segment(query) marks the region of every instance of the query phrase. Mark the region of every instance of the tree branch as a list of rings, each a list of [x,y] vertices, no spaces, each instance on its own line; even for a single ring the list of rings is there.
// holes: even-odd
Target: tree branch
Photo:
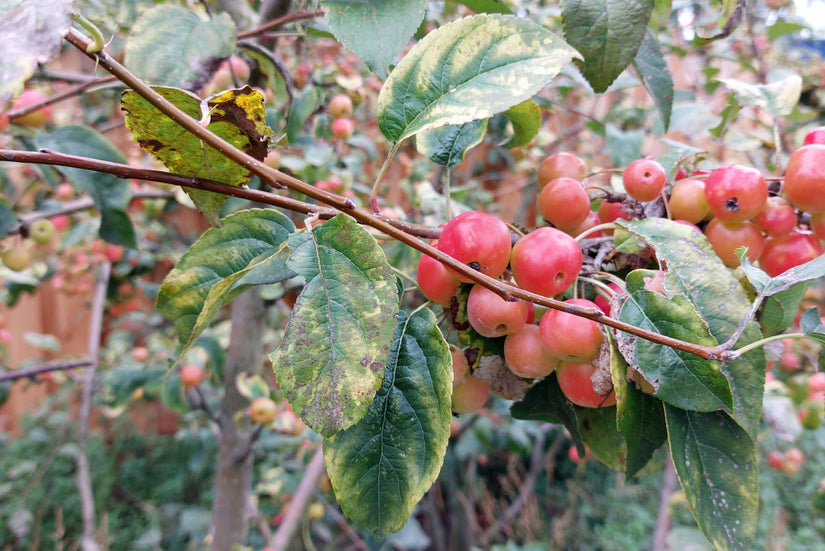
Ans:
[[[44,100],[19,109],[13,110],[8,112],[11,121],[34,112],[47,106],[57,103],[66,99],[80,94],[92,88],[118,82],[115,76],[110,75],[105,77],[96,78],[89,80],[61,93],[50,96]]]
[[[261,35],[291,22],[302,20],[311,19],[325,15],[327,9],[321,9],[310,11],[294,11],[272,20],[256,28],[241,32],[237,34],[237,39],[249,38]]]
[[[274,535],[270,545],[275,549],[280,550],[287,549],[290,541],[299,524],[308,501],[318,482],[325,470],[323,456],[323,448],[319,445],[315,453],[306,468],[303,476],[287,508],[282,522]]]
[[[39,375],[50,372],[68,370],[77,368],[88,367],[96,362],[88,357],[84,359],[64,360],[47,363],[35,367],[0,373],[0,382],[10,381],[27,378],[35,378]]]
[[[474,282],[488,288],[506,300],[526,300],[542,306],[567,312],[660,344],[691,353],[706,359],[726,360],[729,356],[728,351],[720,353],[712,348],[691,343],[646,330],[606,316],[600,309],[581,307],[525,291],[511,284],[489,277],[473,269],[425,242],[394,226],[383,217],[357,210],[356,206],[350,199],[324,191],[266,165],[242,151],[213,133],[164,98],[104,51],[86,54],[183,128],[228,158],[242,166],[268,183],[280,183],[294,190],[352,216],[358,222],[377,229],[419,251],[430,256]],[[70,29],[65,39],[84,53],[91,41],[75,29]]]
[[[84,376],[80,407],[78,417],[77,481],[81,504],[81,511],[83,527],[83,535],[81,541],[81,550],[86,551],[99,551],[99,546],[95,540],[96,525],[95,516],[95,507],[87,451],[87,440],[91,407],[93,386],[97,368],[107,287],[111,270],[111,263],[105,262],[99,265],[99,273],[94,293],[89,331],[88,349],[89,357],[91,362]]]

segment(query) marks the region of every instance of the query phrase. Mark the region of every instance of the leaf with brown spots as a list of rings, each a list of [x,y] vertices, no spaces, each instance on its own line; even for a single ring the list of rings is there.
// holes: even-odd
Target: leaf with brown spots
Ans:
[[[355,424],[365,415],[382,382],[397,320],[398,296],[395,276],[375,238],[348,216],[341,214],[308,232],[296,232],[290,236],[288,244],[291,254],[286,266],[305,279],[306,284],[298,298],[278,349],[270,354],[277,381],[293,408],[311,429],[326,437]]]
[[[185,130],[134,91],[128,90],[123,94],[122,105],[127,125],[137,143],[174,173],[213,180],[234,186],[244,185],[251,177],[249,170],[222,155]],[[155,91],[193,118],[207,123],[207,129],[258,160],[263,160],[267,152],[267,138],[273,133],[265,122],[264,97],[249,86],[240,89],[230,90],[204,100],[182,89],[167,87],[154,87]],[[196,206],[213,225],[219,225],[219,211],[226,197],[215,193],[198,190],[186,190]]]

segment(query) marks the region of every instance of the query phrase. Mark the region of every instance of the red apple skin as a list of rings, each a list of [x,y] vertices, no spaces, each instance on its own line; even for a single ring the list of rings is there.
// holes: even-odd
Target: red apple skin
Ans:
[[[590,360],[597,352],[603,340],[603,336],[597,323],[592,320],[559,310],[548,310],[540,320],[540,329],[542,341],[550,354],[562,360],[571,361],[581,361]],[[569,299],[565,304],[591,308],[599,308],[594,302],[586,299]]]
[[[506,301],[489,289],[480,285],[475,285],[470,291],[467,303],[467,315],[472,326],[477,332],[483,336],[492,338],[507,335],[519,331],[524,327],[528,312],[527,302],[521,300],[512,302]]]

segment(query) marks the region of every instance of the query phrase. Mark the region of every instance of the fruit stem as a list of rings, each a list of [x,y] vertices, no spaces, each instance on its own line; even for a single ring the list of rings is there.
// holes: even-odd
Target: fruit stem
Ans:
[[[371,189],[369,198],[369,202],[374,214],[381,214],[381,210],[377,202],[377,198],[379,187],[385,173],[400,147],[400,142],[394,142],[392,145],[383,164],[377,174],[376,179]]]

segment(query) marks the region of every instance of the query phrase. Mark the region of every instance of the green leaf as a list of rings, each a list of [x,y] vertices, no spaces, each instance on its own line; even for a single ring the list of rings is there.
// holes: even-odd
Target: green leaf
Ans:
[[[699,411],[729,410],[734,405],[730,385],[716,362],[703,359],[693,354],[639,338],[635,342],[633,364],[654,387],[656,397],[665,402],[686,410]],[[708,334],[708,327],[698,315],[693,305],[683,296],[668,297],[643,289],[639,289],[629,294],[620,312],[620,320],[650,331],[700,345],[715,346],[719,343]],[[627,279],[631,279],[638,272],[632,272]]]
[[[476,13],[489,13],[510,14],[514,13],[509,3],[504,0],[457,0],[462,4],[466,6]]]
[[[394,274],[382,250],[372,236],[351,218],[342,214],[314,228],[312,232],[294,233],[289,240],[291,254],[287,266],[305,279],[306,284],[298,298],[288,323],[280,347],[270,355],[279,385],[293,408],[311,429],[326,437],[355,424],[363,417],[381,384],[392,341],[399,298]]]
[[[251,273],[257,274],[257,284],[278,282],[294,276],[294,272],[286,268],[286,254],[283,245],[294,228],[292,222],[280,212],[270,209],[249,209],[227,216],[220,227],[207,230],[190,248],[164,280],[157,298],[156,308],[174,323],[178,331],[180,356],[189,348],[221,307],[249,286],[242,281],[243,277]]]
[[[764,85],[752,84],[732,79],[717,79],[732,91],[740,105],[758,107],[766,111],[777,118],[789,115],[797,104],[801,95],[802,79],[799,75],[792,75],[782,80]]]
[[[627,450],[623,436],[617,429],[617,410],[616,406],[597,408],[575,408],[575,412],[579,430],[583,441],[597,458],[610,468],[619,471],[625,471]]]
[[[698,525],[716,550],[750,550],[755,535],[758,510],[758,466],[753,442],[740,426],[722,412],[705,413],[689,412],[670,406],[665,406],[667,425],[671,451],[676,472]]]
[[[658,143],[668,146],[666,150],[655,158],[662,165],[668,175],[668,180],[673,180],[681,165],[688,160],[703,156],[707,153],[706,150],[688,145],[681,142],[668,139],[661,139]]]
[[[317,110],[321,103],[321,91],[316,87],[312,86],[308,86],[293,98],[288,121],[286,127],[287,139],[289,143],[295,143],[303,130],[306,120]]]
[[[11,99],[22,91],[24,84],[36,71],[38,64],[45,64],[61,50],[63,38],[71,26],[71,0],[4,0],[0,5],[0,35],[3,45],[3,55],[0,61],[0,105],[4,111],[6,105]]]
[[[257,398],[263,397],[270,398],[270,388],[266,381],[258,374],[251,374],[244,372],[240,372],[236,379],[236,387],[240,395],[244,396],[250,403]]]
[[[721,115],[719,123],[708,131],[716,138],[720,139],[723,135],[731,126],[737,117],[742,108],[733,94],[729,94],[727,105],[721,112]]]
[[[791,327],[794,321],[804,294],[811,284],[808,282],[802,282],[776,294],[767,298],[764,303],[759,319],[760,325],[765,336],[771,336],[782,332]]]
[[[661,401],[641,391],[631,382],[627,381],[627,365],[622,356],[613,349],[611,356],[611,363],[617,403],[616,412],[616,426],[624,439],[626,452],[625,473],[628,478],[632,477],[648,463],[655,451],[665,443],[667,436],[663,406]]]
[[[634,59],[643,40],[653,9],[653,0],[563,0],[562,5],[562,19],[565,36],[570,45],[577,49],[585,58],[577,63],[583,75],[597,93],[603,93]]]
[[[110,174],[73,168],[61,167],[60,170],[75,186],[90,194],[101,216],[99,233],[101,238],[111,243],[131,248],[136,247],[134,230],[127,209],[132,197],[131,183]],[[127,163],[126,159],[122,152],[101,134],[88,127],[71,125],[59,128],[49,134],[38,134],[36,139],[39,148],[48,149],[71,155],[86,157],[117,163]]]
[[[435,315],[427,308],[408,317],[404,312],[398,313],[398,324],[384,373],[381,387],[363,419],[359,423],[324,440],[324,457],[327,470],[338,501],[347,517],[379,536],[398,531],[405,525],[416,504],[437,478],[447,447],[451,414],[452,369],[449,349],[439,329]]]
[[[32,346],[48,352],[57,353],[59,354],[61,350],[61,345],[60,341],[56,336],[49,334],[45,334],[33,332],[25,332],[23,336],[24,337],[24,341]]]
[[[645,87],[657,107],[665,132],[669,126],[674,96],[674,86],[672,76],[669,70],[660,45],[654,34],[649,30],[647,30],[633,61],[633,65],[641,78]]]
[[[700,316],[708,325],[711,335],[719,342],[724,342],[731,336],[750,309],[750,301],[741,285],[718,258],[704,236],[690,227],[664,219],[649,218],[631,222],[616,222],[642,238],[655,249],[657,257],[667,268],[664,287],[668,296],[683,295],[692,302]],[[722,363],[720,367],[730,384],[734,400],[733,417],[753,439],[757,434],[764,388],[765,359],[763,349],[750,350],[741,359]],[[749,344],[761,338],[758,324],[750,322],[740,338],[739,345]]]
[[[460,164],[468,150],[480,143],[486,133],[487,125],[487,118],[462,124],[445,126],[431,129],[420,133],[416,138],[416,147],[419,153],[426,156],[434,163],[452,168]]]
[[[642,146],[646,132],[642,129],[623,130],[612,123],[608,123],[605,128],[606,145],[612,160],[613,166],[626,166],[631,162],[642,157]]]
[[[527,145],[536,135],[541,125],[541,108],[531,99],[512,107],[503,113],[510,121],[514,130],[514,135],[501,147],[508,148],[517,147]]]
[[[806,30],[810,30],[810,26],[779,20],[777,22],[767,28],[767,37],[769,41],[773,42],[778,39],[789,34],[794,34],[800,31]]]
[[[533,22],[504,15],[477,15],[452,22],[429,34],[409,51],[391,73],[380,93],[378,103],[378,118],[380,130],[391,142],[397,142],[427,129],[488,118],[530,98],[549,82],[577,53],[560,38]]]
[[[169,170],[178,174],[208,179],[234,186],[245,184],[251,177],[250,171],[202,142],[133,91],[129,90],[122,95],[122,108],[125,112],[126,124],[139,146],[161,161]],[[273,133],[265,123],[266,114],[263,95],[247,86],[241,89],[228,91],[204,100],[184,90],[165,87],[155,87],[154,90],[196,120],[208,122],[207,129],[261,162],[267,154],[267,137]],[[210,223],[218,225],[221,206],[226,199],[225,195],[199,190],[185,190]]]
[[[402,2],[395,0],[367,0],[355,2],[348,0],[325,0],[321,3],[329,8],[325,19],[339,42],[359,56],[370,69],[382,79],[386,78],[387,68],[414,35],[425,15],[427,4],[426,0],[409,0]]]
[[[737,251],[741,261],[744,271],[758,293],[768,297],[791,288],[801,282],[811,281],[825,276],[825,254],[814,259],[789,269],[775,277],[771,278],[762,270],[752,265],[742,251]]]
[[[209,67],[214,65],[216,59],[228,57],[234,52],[236,29],[231,17],[226,12],[208,19],[187,8],[164,3],[144,11],[126,36],[124,64],[137,75],[150,84],[171,86],[194,90],[205,84],[204,75],[210,74]]]
[[[185,388],[180,378],[179,373],[175,370],[163,383],[160,394],[162,403],[171,410],[181,414],[189,412],[191,408],[185,397]]]
[[[577,446],[579,453],[583,457],[585,453],[584,444],[579,428],[578,418],[573,408],[559,387],[555,371],[531,387],[523,399],[513,404],[510,410],[511,415],[517,419],[542,421],[550,423],[563,425],[570,433]]]
[[[818,309],[816,307],[812,307],[804,312],[800,321],[800,329],[809,337],[817,341],[821,344],[825,344],[825,328],[820,317]]]
[[[18,223],[18,219],[9,205],[7,198],[0,198],[0,236],[4,236],[8,234],[11,229]]]

